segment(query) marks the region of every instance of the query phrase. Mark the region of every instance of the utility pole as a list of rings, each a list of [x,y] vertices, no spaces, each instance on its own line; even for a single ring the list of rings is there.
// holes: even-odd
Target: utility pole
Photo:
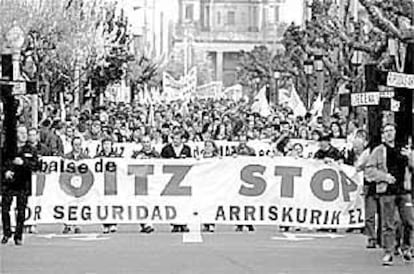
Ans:
[[[397,130],[396,141],[401,144],[406,145],[408,141],[408,139],[414,135],[413,126],[413,97],[414,91],[409,89],[403,88],[395,88],[395,99],[400,102],[400,110],[395,113],[395,121],[397,125]],[[414,43],[410,42],[407,46],[406,57],[405,62],[404,73],[409,74],[414,74]]]

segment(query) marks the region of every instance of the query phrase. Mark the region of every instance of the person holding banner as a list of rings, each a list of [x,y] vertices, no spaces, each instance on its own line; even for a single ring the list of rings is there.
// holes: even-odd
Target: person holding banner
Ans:
[[[98,152],[95,158],[113,158],[118,157],[113,148],[113,140],[107,137],[102,140],[102,147],[101,151]],[[103,233],[106,234],[110,232],[114,234],[117,230],[117,225],[115,224],[103,224]]]
[[[39,167],[38,157],[36,151],[28,142],[27,128],[24,126],[19,126],[17,129],[17,147],[9,159],[6,159],[1,171],[4,172],[4,179],[2,183],[2,211],[3,237],[1,241],[2,244],[7,244],[12,235],[10,220],[10,208],[14,197],[16,197],[17,214],[16,219],[16,227],[14,235],[14,240],[16,245],[22,245],[22,239],[24,226],[26,205],[27,205],[28,197],[31,193],[32,173]]]
[[[37,151],[38,157],[46,156],[50,156],[50,152],[47,146],[43,144],[40,142],[40,138],[38,130],[35,128],[30,128],[28,131],[28,141],[33,148]]]
[[[239,156],[256,156],[256,153],[254,149],[248,146],[247,145],[247,137],[245,134],[241,134],[240,137],[240,141],[239,145],[236,150],[237,152],[238,153],[233,156],[241,155]],[[243,231],[243,227],[246,226],[249,232],[253,232],[255,230],[253,225],[237,225],[235,231],[237,232],[241,232]]]
[[[214,158],[219,156],[219,153],[218,148],[214,141],[210,140],[206,140],[204,143],[204,150],[202,154],[202,158],[206,159],[210,158]],[[215,225],[213,224],[203,224],[203,232],[214,232],[215,228]]]
[[[319,150],[315,153],[314,158],[323,160],[326,162],[339,161],[343,161],[343,156],[338,149],[331,145],[331,137],[328,135],[323,135],[319,140]]]
[[[82,141],[81,137],[77,136],[74,136],[71,141],[72,151],[68,153],[63,156],[65,159],[77,161],[87,159],[89,158],[87,154],[84,153],[82,149]],[[62,232],[63,234],[67,234],[73,230],[75,234],[77,234],[81,233],[81,230],[79,226],[75,225],[70,225],[64,224],[64,228]]]
[[[48,148],[44,144],[40,143],[40,137],[37,129],[35,128],[30,128],[28,131],[28,141],[34,150],[35,149],[38,156],[40,158],[43,156],[50,156],[50,152]],[[36,225],[30,225],[24,228],[31,234],[36,232]]]
[[[414,217],[413,204],[411,192],[406,185],[406,177],[408,172],[412,173],[414,168],[412,148],[405,147],[401,148],[395,141],[396,133],[396,126],[393,124],[385,124],[382,128],[382,144],[374,148],[367,162],[365,172],[365,177],[367,181],[376,183],[376,190],[380,197],[380,203],[381,207],[384,255],[382,261],[382,265],[393,265],[393,252],[396,246],[396,210],[398,211],[403,227],[403,238],[402,255],[404,260],[411,261],[411,250],[413,242]]]
[[[368,243],[366,248],[371,249],[377,247],[377,233],[375,225],[375,218],[377,211],[377,197],[375,188],[375,184],[367,182],[368,181],[364,180],[364,189],[365,211],[365,227],[363,230],[365,234],[368,238]],[[360,128],[356,133],[352,146],[351,150],[346,150],[344,157],[344,164],[355,166],[358,172],[364,171],[369,157],[371,152],[371,150],[368,145],[368,135],[366,131]],[[351,232],[356,229],[349,229],[345,232]]]
[[[134,151],[132,157],[134,159],[147,159],[160,158],[160,154],[156,151],[154,147],[152,147],[151,140],[151,138],[147,135],[145,135],[142,139],[142,149],[138,151]],[[142,233],[149,233],[147,234],[154,232],[154,228],[153,228],[152,224],[147,224],[144,223],[140,224]]]
[[[163,148],[161,153],[161,157],[167,159],[180,159],[191,158],[191,148],[183,143],[183,134],[181,130],[177,130],[173,132],[172,142]],[[172,233],[179,232],[188,232],[189,230],[186,225],[181,225],[173,224]]]

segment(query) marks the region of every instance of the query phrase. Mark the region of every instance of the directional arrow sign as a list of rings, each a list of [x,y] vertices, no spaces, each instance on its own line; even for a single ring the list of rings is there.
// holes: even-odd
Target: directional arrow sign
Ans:
[[[333,239],[338,238],[342,238],[345,236],[343,235],[337,234],[319,233],[300,233],[298,234],[295,235],[299,237],[304,237],[321,238],[329,238]]]
[[[354,106],[362,106],[379,105],[380,99],[380,93],[378,92],[366,92],[362,93],[352,93],[351,96],[351,105]]]
[[[72,240],[83,241],[87,241],[106,240],[110,238],[103,237],[99,237],[100,234],[96,233],[82,234],[59,234],[51,233],[53,234],[37,235],[37,237],[38,237],[50,239],[55,238],[68,238]]]
[[[271,238],[272,240],[276,240],[293,241],[303,241],[314,240],[314,238],[304,237],[296,237],[297,235],[290,233],[283,233],[284,237],[278,237],[276,236]]]
[[[298,234],[290,233],[283,233],[283,237],[278,237],[276,236],[271,238],[272,240],[276,240],[295,241],[301,241],[314,240],[317,238],[328,238],[332,239],[339,238],[343,238],[344,236],[339,234],[315,233],[296,233]]]
[[[71,240],[82,241],[99,241],[111,239],[109,237],[105,237],[91,236],[92,237],[80,238],[70,238]]]

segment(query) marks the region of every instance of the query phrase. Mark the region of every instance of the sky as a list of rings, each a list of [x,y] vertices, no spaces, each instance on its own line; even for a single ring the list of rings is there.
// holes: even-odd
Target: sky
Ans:
[[[303,11],[302,8],[302,4],[304,0],[285,0],[286,2],[283,7],[282,10],[281,15],[281,19],[289,23],[293,21],[297,24],[301,24],[302,22]]]

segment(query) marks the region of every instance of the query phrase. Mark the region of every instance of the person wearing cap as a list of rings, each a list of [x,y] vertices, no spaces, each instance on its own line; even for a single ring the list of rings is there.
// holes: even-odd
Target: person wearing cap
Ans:
[[[325,160],[325,162],[338,161],[339,161],[343,160],[343,156],[340,151],[331,144],[331,139],[329,135],[325,134],[320,137],[319,142],[319,150],[315,153],[314,158],[317,159]]]

